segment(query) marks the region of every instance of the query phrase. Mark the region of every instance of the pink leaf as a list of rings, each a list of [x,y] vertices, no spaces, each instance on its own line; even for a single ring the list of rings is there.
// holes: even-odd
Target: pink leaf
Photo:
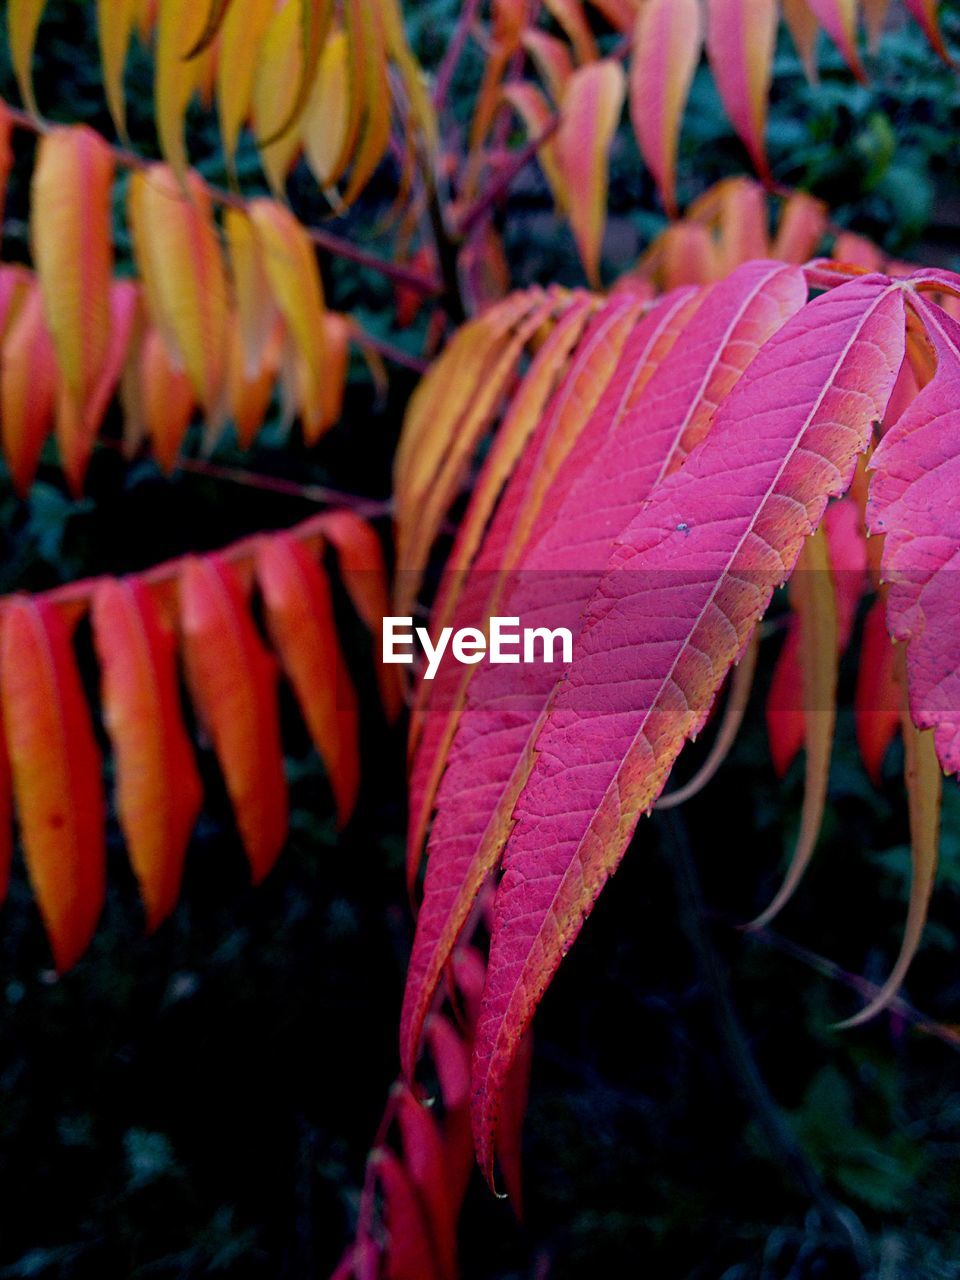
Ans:
[[[604,884],[618,864],[642,813],[651,809],[686,739],[699,732],[731,663],[741,656],[774,588],[793,568],[805,536],[818,526],[829,497],[846,489],[875,420],[881,418],[904,354],[902,291],[881,276],[852,281],[813,301],[776,333],[720,408],[710,433],[683,468],[660,486],[622,535],[588,611],[567,679],[559,683],[535,743],[532,771],[516,804],[496,902],[490,959],[474,1064],[474,1130],[481,1166],[490,1177],[504,1082],[533,1012]]]

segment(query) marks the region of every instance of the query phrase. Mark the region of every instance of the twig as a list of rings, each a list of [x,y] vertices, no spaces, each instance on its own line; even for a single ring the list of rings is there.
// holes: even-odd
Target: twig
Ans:
[[[438,115],[444,110],[452,81],[470,33],[479,12],[480,0],[466,0],[454,31],[437,72],[433,95],[433,104]]]
[[[771,1152],[779,1158],[795,1184],[803,1190],[835,1233],[848,1243],[864,1274],[873,1271],[863,1227],[850,1210],[835,1203],[804,1150],[787,1124],[760,1071],[745,1033],[739,1021],[725,974],[705,925],[705,910],[700,883],[682,816],[677,810],[670,810],[659,820],[671,836],[668,858],[674,876],[680,907],[681,925],[696,957],[704,984],[710,996],[716,1026],[734,1082],[758,1122]]]
[[[456,233],[459,238],[465,238],[483,218],[496,202],[505,195],[515,178],[536,154],[542,145],[550,139],[559,127],[559,116],[554,116],[542,132],[511,154],[509,161],[495,180],[465,213],[456,226]]]
[[[835,962],[814,952],[768,928],[742,930],[745,937],[772,947],[828,978],[839,982],[868,1000],[876,996],[881,990],[879,985],[844,969]],[[960,1051],[960,1032],[931,1018],[898,996],[888,1006],[887,1013],[896,1015],[922,1032],[936,1038],[956,1051]]]
[[[314,244],[325,251],[370,269],[425,296],[441,296],[444,291],[443,282],[434,277],[385,259],[354,244],[350,241],[317,227],[305,226],[305,230]],[[35,117],[22,109],[7,107],[7,113],[12,123],[22,129],[41,135],[47,133],[53,125],[49,122]],[[247,201],[241,196],[201,179],[212,200],[220,206],[245,210]],[[125,168],[140,170],[147,168],[151,163],[128,148],[108,143],[117,163]]]
[[[220,480],[317,503],[325,506],[346,507],[362,518],[372,519],[388,516],[392,513],[392,501],[380,500],[350,494],[319,485],[305,484],[209,462],[202,459],[181,458],[177,465],[182,470]]]

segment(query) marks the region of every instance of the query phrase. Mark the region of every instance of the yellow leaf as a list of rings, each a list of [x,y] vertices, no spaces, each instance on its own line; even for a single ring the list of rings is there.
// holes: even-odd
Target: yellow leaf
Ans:
[[[262,42],[274,13],[274,0],[245,0],[244,4],[234,4],[228,12],[221,30],[217,62],[217,98],[221,136],[228,170],[232,172],[240,131],[250,112],[256,68]]]
[[[32,114],[38,115],[32,80],[32,62],[37,32],[46,0],[8,0],[7,23],[11,58],[22,100]]]
[[[348,40],[344,31],[335,31],[328,39],[321,55],[316,79],[302,119],[300,131],[308,164],[321,187],[329,187],[341,176],[337,169],[349,127],[351,94],[348,61]]]
[[[300,149],[300,136],[292,124],[301,82],[304,75],[303,52],[301,40],[301,9],[306,0],[288,0],[274,17],[264,38],[258,60],[253,89],[253,113],[261,161],[272,190],[279,195],[283,192],[286,177]]]
[[[227,286],[219,239],[212,215],[210,196],[199,175],[189,172],[184,190],[171,168],[157,163],[131,177],[130,211],[136,257],[143,279],[148,311],[164,338],[174,363],[185,370],[210,420],[220,416],[227,357]]]
[[[124,74],[126,57],[131,37],[137,18],[137,0],[97,0],[97,16],[99,44],[105,91],[110,112],[115,126],[121,137],[126,137]]]
[[[296,352],[302,362],[302,402],[309,406],[307,413],[319,412],[324,402],[325,333],[324,320],[325,305],[315,250],[307,232],[288,209],[269,199],[261,198],[250,202],[249,213],[263,248],[263,261],[274,299],[285,321]]]
[[[188,58],[189,51],[197,44],[203,30],[205,15],[204,8],[198,8],[195,0],[159,0],[155,62],[155,105],[160,147],[165,159],[179,178],[185,180],[188,164],[184,141],[184,119],[188,103],[198,84],[198,77],[202,70],[202,61]]]
[[[383,31],[377,6],[369,0],[347,0],[347,28],[349,40],[353,94],[363,104],[366,114],[352,158],[351,174],[343,199],[345,204],[350,204],[364,187],[387,150],[390,133],[390,90]]]
[[[812,857],[819,835],[826,801],[836,713],[836,694],[838,659],[838,629],[836,595],[826,536],[822,527],[806,540],[790,583],[791,603],[798,616],[800,632],[800,657],[803,679],[806,767],[805,786],[799,837],[785,881],[771,904],[753,924],[757,929],[766,926],[790,899]]]
[[[856,1026],[868,1021],[892,1002],[904,980],[921,941],[934,884],[938,859],[943,775],[937,758],[932,730],[917,730],[910,715],[907,697],[905,649],[897,645],[896,657],[898,682],[902,692],[901,719],[904,743],[904,775],[908,798],[911,841],[912,881],[906,926],[899,956],[890,975],[880,990],[863,1010],[840,1025],[845,1028]]]
[[[238,328],[241,339],[244,374],[251,379],[259,372],[264,348],[276,324],[278,314],[263,261],[262,245],[250,219],[244,211],[228,207],[224,215],[224,228],[229,256],[238,316]]]

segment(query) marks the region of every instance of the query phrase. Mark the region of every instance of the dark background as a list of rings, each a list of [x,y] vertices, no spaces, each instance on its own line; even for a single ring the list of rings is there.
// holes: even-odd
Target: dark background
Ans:
[[[770,900],[797,827],[803,762],[780,785],[770,767],[762,723],[763,677],[746,728],[723,775],[673,821],[648,821],[547,997],[537,1021],[537,1050],[526,1134],[527,1221],[523,1227],[478,1184],[470,1193],[461,1237],[463,1273],[471,1278],[635,1276],[740,1280],[856,1275],[856,1263],[834,1243],[795,1174],[814,1182],[871,1253],[879,1279],[960,1277],[960,1059],[955,1046],[888,1015],[852,1033],[830,1030],[860,999],[833,969],[882,981],[898,948],[910,872],[898,747],[877,793],[856,758],[849,704],[855,656],[848,658],[825,834],[807,880],[771,934],[756,937],[735,928]],[[294,714],[284,714],[293,806],[290,844],[265,886],[252,892],[215,767],[204,757],[209,800],[190,853],[181,907],[153,939],[144,940],[136,891],[115,826],[111,832],[108,910],[87,958],[57,982],[20,863],[0,922],[0,1277],[313,1277],[328,1274],[350,1236],[366,1152],[396,1068],[395,1031],[411,925],[403,887],[403,733],[382,723],[370,674],[369,640],[349,630],[351,663],[363,696],[365,782],[356,820],[336,839],[324,776]],[[877,238],[890,252],[958,267],[960,96],[954,74],[939,65],[916,30],[896,23],[871,67],[871,85],[857,87],[823,43],[823,85],[811,93],[784,41],[768,140],[776,177],[828,198],[839,222]],[[88,574],[133,570],[190,549],[216,548],[254,529],[292,525],[314,507],[188,472],[165,480],[148,459],[127,466],[108,447],[97,453],[84,499],[70,500],[51,454],[27,503],[0,477],[0,590],[41,588]],[[250,456],[222,443],[218,462],[378,497],[388,494],[390,459],[413,376],[395,369],[383,405],[357,365],[342,424],[312,452],[269,429]],[[36,77],[40,107],[53,118],[88,121],[109,135],[91,23],[93,4],[55,0],[40,31]],[[933,1020],[960,1021],[960,807],[955,784],[947,784],[941,869],[924,946],[907,983],[906,998]],[[573,246],[533,166],[518,181],[503,223],[514,281],[580,281]],[[626,127],[613,154],[607,279],[625,269],[663,222]],[[706,75],[698,77],[679,162],[683,200],[746,164]],[[391,288],[341,262],[324,265],[331,301],[393,339]],[[407,5],[412,36],[427,67],[437,65],[457,10],[452,0]],[[17,135],[17,172],[8,198],[3,257],[25,259],[30,139]],[[128,81],[133,138],[143,154],[155,154],[147,58],[132,57]],[[367,239],[391,199],[386,178],[336,230]],[[224,180],[209,114],[195,113],[191,154],[209,179]],[[475,48],[465,60],[453,98],[462,127],[481,66]],[[299,212],[321,216],[320,200],[301,176],[290,187]],[[121,270],[130,262],[120,194],[116,230]],[[948,42],[960,50],[958,5],[946,5]],[[5,52],[0,59],[0,94],[17,101]],[[242,161],[247,191],[259,185],[254,155]],[[773,1145],[763,1125],[774,1113],[785,1127]],[[398,339],[416,352],[426,322]]]

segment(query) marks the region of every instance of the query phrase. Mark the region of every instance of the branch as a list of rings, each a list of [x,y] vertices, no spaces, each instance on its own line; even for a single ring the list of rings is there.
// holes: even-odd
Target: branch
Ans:
[[[314,244],[325,251],[377,272],[396,283],[403,285],[428,297],[441,296],[444,292],[444,285],[439,279],[385,259],[354,244],[350,241],[320,228],[305,225],[304,229]],[[53,126],[47,121],[35,117],[22,109],[7,107],[7,114],[15,126],[38,135],[46,134]],[[214,204],[244,211],[247,203],[243,197],[202,180]],[[109,144],[118,166],[130,169],[143,170],[151,163],[129,149],[118,145]]]
[[[672,809],[663,817],[663,825],[670,837],[668,860],[674,876],[680,908],[681,925],[695,955],[702,979],[710,997],[715,1023],[734,1082],[754,1115],[772,1154],[777,1156],[796,1185],[802,1189],[819,1211],[825,1223],[847,1243],[865,1273],[869,1268],[869,1252],[862,1226],[850,1210],[837,1204],[830,1195],[816,1170],[790,1128],[764,1080],[736,1012],[726,976],[705,925],[705,910],[699,878],[689,843],[686,826],[678,812]]]
[[[526,143],[514,153],[497,178],[465,213],[457,224],[456,233],[460,238],[465,238],[484,217],[494,204],[505,195],[514,180],[536,154],[540,147],[551,138],[559,127],[560,121],[559,116],[554,116],[550,122],[541,133]]]

